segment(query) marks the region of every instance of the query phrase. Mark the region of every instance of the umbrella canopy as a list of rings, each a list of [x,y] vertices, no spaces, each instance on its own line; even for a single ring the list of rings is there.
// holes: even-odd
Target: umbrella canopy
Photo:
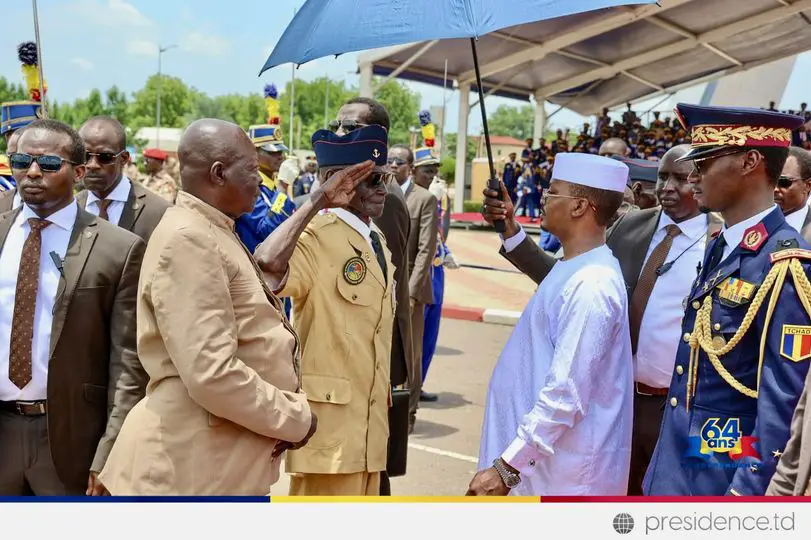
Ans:
[[[518,0],[411,0],[307,0],[283,34],[259,73],[285,63],[301,64],[326,56],[434,39],[473,38],[507,27],[617,6],[656,3],[656,0]]]

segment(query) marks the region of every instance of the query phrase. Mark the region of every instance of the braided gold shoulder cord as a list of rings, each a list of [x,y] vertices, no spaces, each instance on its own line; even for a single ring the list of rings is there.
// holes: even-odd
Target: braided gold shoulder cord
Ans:
[[[697,314],[694,329],[690,339],[691,352],[688,373],[686,408],[689,410],[691,398],[695,396],[698,378],[699,346],[706,353],[712,365],[725,382],[741,393],[752,398],[758,398],[758,390],[749,388],[736,379],[721,363],[720,357],[728,353],[739,343],[750,327],[766,297],[771,291],[764,328],[761,338],[758,371],[758,388],[764,356],[768,327],[787,274],[790,269],[798,296],[809,317],[811,317],[811,284],[799,260],[794,258],[782,260],[774,264],[750,305],[740,327],[727,344],[717,349],[712,342],[711,326],[712,294],[708,294]]]

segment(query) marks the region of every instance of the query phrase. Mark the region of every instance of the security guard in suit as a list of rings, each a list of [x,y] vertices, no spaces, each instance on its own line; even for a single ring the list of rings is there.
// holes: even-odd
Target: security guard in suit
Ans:
[[[695,166],[689,179],[700,207],[720,212],[726,224],[712,242],[686,302],[682,325],[683,339],[678,350],[660,433],[643,485],[645,495],[763,495],[789,437],[791,417],[802,391],[811,356],[811,285],[807,277],[811,264],[809,246],[788,223],[773,202],[773,190],[788,153],[792,130],[803,122],[799,117],[767,111],[678,105],[675,112],[684,126],[691,131],[692,149],[679,160],[692,160]]]
[[[389,431],[388,414],[391,403],[390,358],[396,303],[394,293],[394,266],[383,235],[371,219],[382,214],[386,195],[385,178],[387,174],[387,132],[382,126],[370,125],[341,136],[327,130],[319,130],[311,137],[318,163],[321,187],[255,251],[257,262],[281,297],[293,298],[294,326],[302,342],[301,377],[303,390],[319,422],[314,437],[302,448],[288,453],[285,470],[291,474],[290,495],[379,495],[381,472],[386,470]]]

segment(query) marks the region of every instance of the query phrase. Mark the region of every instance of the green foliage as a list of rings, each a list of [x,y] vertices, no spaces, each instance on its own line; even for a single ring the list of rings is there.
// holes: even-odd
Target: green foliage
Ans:
[[[375,98],[385,106],[389,114],[391,125],[389,133],[389,144],[410,144],[410,128],[419,128],[419,121],[418,117],[420,104],[420,98],[419,94],[411,90],[404,84],[394,80],[390,80],[375,91]],[[422,140],[420,135],[417,140]]]
[[[445,133],[445,145],[446,151],[443,151],[443,155],[445,155],[456,158],[457,140],[457,133]],[[476,157],[477,151],[477,146],[476,141],[469,137],[467,139],[467,162],[471,162]]]
[[[494,112],[489,115],[488,122],[489,131],[491,135],[511,136],[522,141],[533,136],[534,112],[534,107],[531,105],[525,105],[519,108],[505,105],[500,105]]]
[[[463,211],[466,213],[477,213],[481,211],[482,204],[471,200],[465,200],[463,203]]]

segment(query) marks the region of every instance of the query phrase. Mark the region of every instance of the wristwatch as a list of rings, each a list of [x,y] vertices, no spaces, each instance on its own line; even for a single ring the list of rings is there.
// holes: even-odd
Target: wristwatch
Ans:
[[[518,485],[521,481],[520,475],[509,470],[507,468],[504,461],[500,458],[496,459],[492,464],[501,477],[505,485],[510,489],[512,489]]]

